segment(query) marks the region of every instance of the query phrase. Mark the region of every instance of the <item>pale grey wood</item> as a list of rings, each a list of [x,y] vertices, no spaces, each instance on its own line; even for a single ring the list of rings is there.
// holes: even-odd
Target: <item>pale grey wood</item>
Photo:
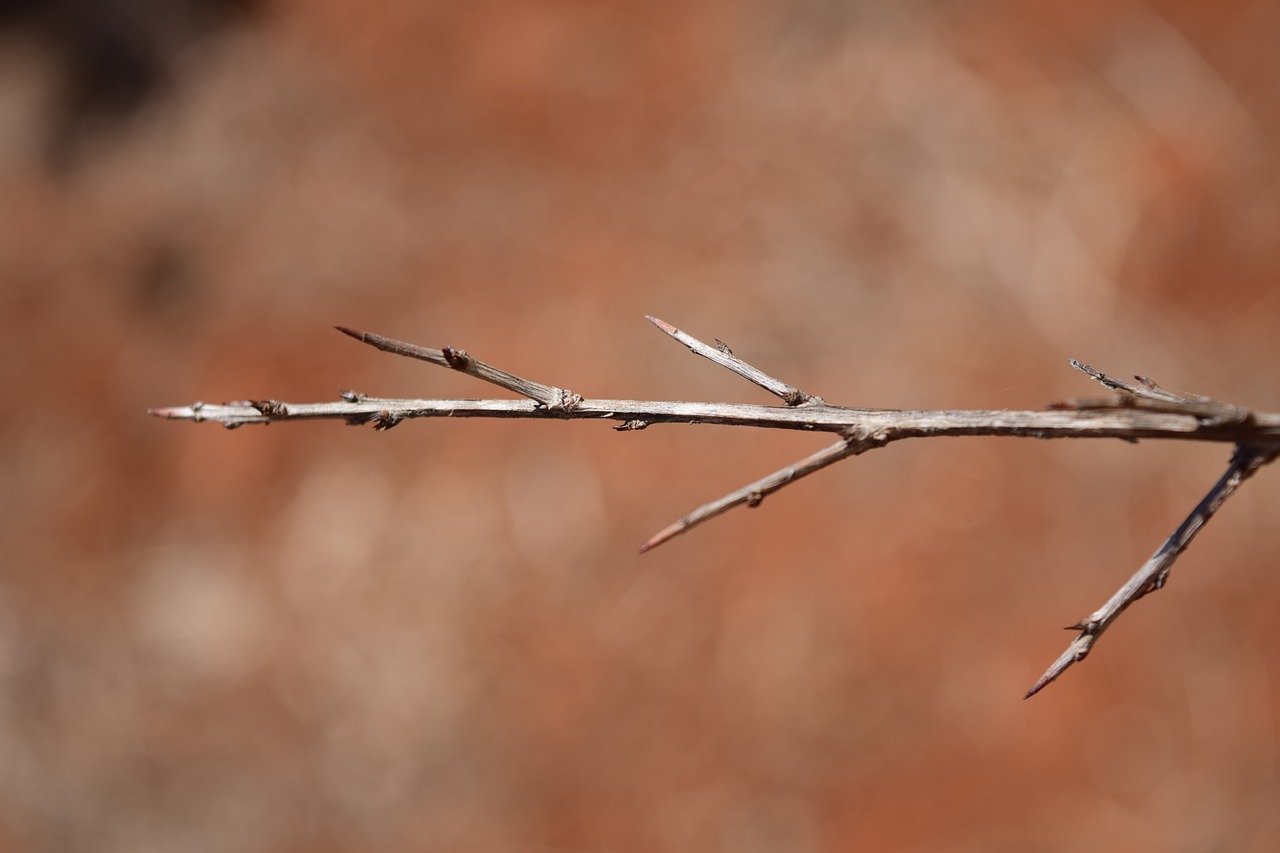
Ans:
[[[790,385],[773,378],[734,355],[727,345],[720,341],[715,348],[655,317],[645,316],[651,323],[695,353],[735,373],[780,398],[789,406],[803,405],[811,400],[817,399]]]
[[[1132,604],[1142,597],[1163,587],[1173,564],[1203,526],[1244,481],[1264,465],[1275,459],[1278,451],[1273,447],[1265,448],[1238,446],[1225,473],[1177,529],[1140,569],[1101,608],[1067,629],[1081,631],[1063,653],[1030,689],[1024,698],[1030,698],[1061,675],[1071,665],[1084,659],[1100,635]]]
[[[1172,439],[1232,443],[1236,449],[1226,473],[1150,560],[1099,609],[1071,628],[1081,633],[1025,695],[1034,695],[1087,655],[1098,638],[1131,603],[1162,586],[1173,563],[1204,524],[1245,479],[1280,455],[1280,414],[1253,411],[1205,397],[1170,392],[1142,376],[1136,385],[1107,375],[1071,358],[1071,365],[1117,393],[1110,398],[1068,400],[1040,410],[890,410],[835,406],[766,374],[732,354],[726,346],[713,347],[652,316],[653,324],[689,349],[783,399],[785,406],[706,402],[587,399],[559,387],[532,381],[489,365],[451,347],[438,350],[337,326],[341,332],[379,349],[457,370],[524,396],[527,400],[374,398],[352,391],[342,392],[340,402],[309,403],[251,400],[150,409],[150,413],[163,418],[220,423],[227,427],[295,420],[336,419],[386,430],[409,418],[466,417],[620,421],[619,430],[639,430],[658,423],[712,424],[836,433],[841,440],[781,470],[699,507],[653,536],[640,550],[644,552],[738,505],[757,506],[767,494],[842,459],[907,438],[974,436],[1054,438]]]

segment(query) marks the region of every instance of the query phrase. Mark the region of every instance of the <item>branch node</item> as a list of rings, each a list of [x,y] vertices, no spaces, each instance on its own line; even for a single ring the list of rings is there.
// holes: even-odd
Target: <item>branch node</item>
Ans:
[[[887,431],[882,429],[874,430],[864,426],[856,426],[842,430],[841,434],[852,455],[859,455],[867,451],[881,447],[888,443],[891,439]]]
[[[568,414],[576,409],[583,400],[582,396],[565,389],[553,389],[556,393],[554,402],[544,407],[549,411]]]
[[[280,418],[287,417],[288,413],[287,407],[284,403],[274,400],[249,400],[249,405],[260,412],[264,417],[271,418]]]
[[[465,351],[451,346],[445,346],[441,352],[448,366],[456,370],[465,370],[471,362],[471,359]]]

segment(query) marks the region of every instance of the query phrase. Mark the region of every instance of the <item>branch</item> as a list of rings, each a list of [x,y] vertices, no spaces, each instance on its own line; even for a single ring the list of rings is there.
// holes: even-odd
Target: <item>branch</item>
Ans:
[[[452,347],[437,350],[339,326],[341,332],[378,349],[453,369],[519,394],[527,399],[442,400],[369,397],[356,391],[343,391],[339,402],[294,404],[272,400],[251,400],[150,409],[150,413],[163,418],[217,422],[228,428],[279,421],[337,419],[352,425],[371,423],[378,430],[390,429],[405,419],[435,417],[616,420],[618,430],[641,430],[655,423],[700,423],[837,433],[839,442],[691,512],[650,538],[639,550],[646,551],[738,505],[756,506],[773,491],[835,462],[902,439],[947,436],[994,436],[1052,438],[1176,439],[1234,443],[1237,448],[1228,471],[1151,560],[1100,609],[1071,628],[1082,632],[1026,695],[1033,695],[1086,655],[1103,631],[1133,602],[1163,585],[1173,562],[1226,498],[1251,474],[1280,455],[1280,414],[1258,412],[1199,396],[1170,392],[1142,376],[1136,385],[1111,377],[1071,358],[1071,365],[1117,393],[1106,399],[1070,399],[1037,411],[980,410],[908,411],[835,406],[775,378],[735,356],[724,343],[711,346],[658,319],[648,318],[655,326],[686,347],[782,399],[784,406],[702,402],[591,399],[496,368]]]
[[[1140,569],[1099,609],[1066,630],[1080,630],[1079,635],[1031,688],[1023,698],[1030,698],[1056,679],[1073,664],[1084,659],[1097,639],[1129,606],[1149,593],[1163,588],[1172,565],[1204,525],[1241,484],[1264,465],[1274,460],[1280,452],[1280,448],[1238,445],[1226,471],[1177,529]]]

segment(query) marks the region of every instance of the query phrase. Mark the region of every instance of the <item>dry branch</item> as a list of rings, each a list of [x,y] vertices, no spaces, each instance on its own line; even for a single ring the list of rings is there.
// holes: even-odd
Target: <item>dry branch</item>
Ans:
[[[1052,682],[1074,663],[1084,659],[1098,638],[1126,608],[1147,594],[1163,588],[1172,564],[1227,498],[1249,477],[1264,465],[1275,459],[1280,448],[1238,445],[1226,472],[1176,530],[1127,583],[1123,586],[1099,609],[1066,630],[1080,630],[1079,635],[1026,694],[1027,699]]]
[[[1228,470],[1151,559],[1099,609],[1070,628],[1081,633],[1027,693],[1029,698],[1087,655],[1098,638],[1131,603],[1163,586],[1173,563],[1204,524],[1245,479],[1280,455],[1280,414],[1253,411],[1205,397],[1170,392],[1143,376],[1134,384],[1111,377],[1071,358],[1071,365],[1117,393],[1110,398],[1066,400],[1039,411],[978,410],[908,411],[836,406],[781,381],[736,357],[725,344],[709,345],[652,316],[648,320],[681,344],[782,399],[784,406],[699,402],[591,399],[501,370],[452,347],[437,350],[339,326],[340,331],[375,348],[457,370],[527,398],[522,400],[500,399],[464,400],[378,398],[344,390],[339,402],[295,404],[266,399],[151,409],[150,413],[163,418],[222,423],[226,428],[291,420],[339,419],[353,425],[370,423],[382,431],[410,418],[457,417],[588,419],[620,421],[617,430],[639,430],[656,423],[702,423],[836,433],[840,440],[811,456],[697,508],[655,535],[641,547],[642,553],[738,505],[757,506],[767,494],[839,460],[903,439],[945,436],[1005,436],[1049,438],[1177,439],[1231,443],[1236,446]]]

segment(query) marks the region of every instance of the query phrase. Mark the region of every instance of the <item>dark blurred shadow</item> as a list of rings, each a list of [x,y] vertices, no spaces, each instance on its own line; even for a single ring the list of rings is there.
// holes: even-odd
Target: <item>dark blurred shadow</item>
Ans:
[[[29,41],[52,61],[37,68],[54,78],[43,83],[57,89],[44,128],[43,160],[51,172],[65,174],[91,153],[93,140],[103,133],[119,129],[149,101],[173,87],[173,60],[192,43],[242,21],[262,9],[265,0],[0,0],[0,37]]]

